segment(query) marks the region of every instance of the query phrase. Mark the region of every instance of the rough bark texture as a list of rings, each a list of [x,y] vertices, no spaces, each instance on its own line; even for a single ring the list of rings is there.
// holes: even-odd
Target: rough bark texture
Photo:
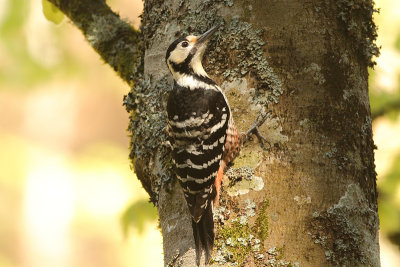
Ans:
[[[104,0],[48,0],[58,7],[82,32],[89,43],[102,58],[105,62],[111,66],[124,81],[133,86],[135,72],[142,72],[143,70],[137,67],[141,65],[142,46],[140,40],[140,33],[136,30],[128,23],[120,19],[119,15],[113,12]]]
[[[129,128],[132,134],[131,157],[138,177],[158,209],[163,237],[165,264],[171,266],[194,266],[195,259],[190,221],[182,193],[171,170],[169,151],[163,143],[166,139],[165,126],[165,101],[172,84],[172,78],[167,69],[164,60],[166,48],[178,35],[201,33],[218,23],[223,25],[210,44],[205,61],[206,69],[224,90],[231,105],[236,123],[241,130],[247,130],[261,108],[271,110],[272,114],[261,130],[272,144],[264,151],[256,141],[246,144],[224,181],[220,207],[216,212],[217,237],[213,260],[214,264],[256,266],[379,266],[378,221],[372,133],[368,94],[368,66],[372,65],[371,56],[379,54],[374,42],[376,35],[372,19],[373,3],[368,0],[299,1],[229,0],[208,1],[146,0],[141,31],[145,62],[132,60],[127,66],[138,66],[134,76],[135,85],[125,99],[125,105],[132,114]],[[95,36],[93,40],[104,40],[96,35],[101,31],[98,25],[89,32],[90,23],[80,23],[79,6],[92,17],[101,16],[107,9],[102,1],[86,1],[84,5],[76,1],[54,1],[81,28],[86,36]],[[121,54],[115,50],[120,60],[127,62],[129,54]],[[140,54],[131,53],[131,59],[140,58]],[[93,3],[102,7],[97,9],[88,8]],[[99,53],[109,53],[98,48],[91,43]],[[112,37],[105,43],[113,45]],[[136,51],[133,43],[126,45],[131,48]],[[108,60],[112,66],[125,66],[112,63]],[[127,82],[126,74],[120,74]],[[111,16],[107,10],[105,16]]]

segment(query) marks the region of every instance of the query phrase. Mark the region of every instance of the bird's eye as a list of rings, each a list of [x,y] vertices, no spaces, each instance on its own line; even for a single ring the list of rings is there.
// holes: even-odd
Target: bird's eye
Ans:
[[[184,47],[188,47],[189,43],[186,41],[185,41],[181,43],[181,46]]]

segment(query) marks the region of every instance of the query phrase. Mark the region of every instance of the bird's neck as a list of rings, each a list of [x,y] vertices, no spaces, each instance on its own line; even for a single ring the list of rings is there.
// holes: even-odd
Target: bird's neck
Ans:
[[[179,73],[174,73],[174,78],[177,85],[188,88],[191,90],[200,89],[216,89],[216,83],[208,77],[208,76],[205,72],[201,74],[195,73],[191,74]]]
[[[187,64],[188,65],[182,67],[178,65],[181,68],[179,68],[172,66],[170,68],[172,74],[174,78],[177,82],[185,76],[195,76],[208,77],[208,75],[205,71],[201,63],[201,61],[194,61]]]
[[[208,77],[208,76],[204,69],[202,65],[202,59],[201,61],[202,56],[196,54],[190,63],[190,67],[191,67],[195,75],[206,77]]]

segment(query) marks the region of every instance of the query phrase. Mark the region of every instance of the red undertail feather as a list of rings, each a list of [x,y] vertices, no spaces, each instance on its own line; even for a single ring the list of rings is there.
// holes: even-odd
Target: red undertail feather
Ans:
[[[219,198],[221,185],[225,169],[230,162],[239,154],[242,142],[241,137],[239,133],[234,124],[232,117],[231,117],[228,124],[227,135],[225,143],[224,153],[222,158],[215,182],[216,194],[214,201],[214,206],[217,207],[219,206]]]

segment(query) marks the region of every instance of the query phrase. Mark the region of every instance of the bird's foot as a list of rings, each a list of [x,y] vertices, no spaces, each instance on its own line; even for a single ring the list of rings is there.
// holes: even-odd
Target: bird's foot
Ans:
[[[261,111],[257,116],[254,123],[250,128],[244,135],[243,143],[245,143],[249,140],[250,140],[253,134],[257,137],[262,147],[264,148],[264,142],[268,144],[271,148],[271,145],[269,141],[263,136],[259,130],[259,128],[266,120],[269,116],[271,112],[272,111],[269,111],[265,113]]]

